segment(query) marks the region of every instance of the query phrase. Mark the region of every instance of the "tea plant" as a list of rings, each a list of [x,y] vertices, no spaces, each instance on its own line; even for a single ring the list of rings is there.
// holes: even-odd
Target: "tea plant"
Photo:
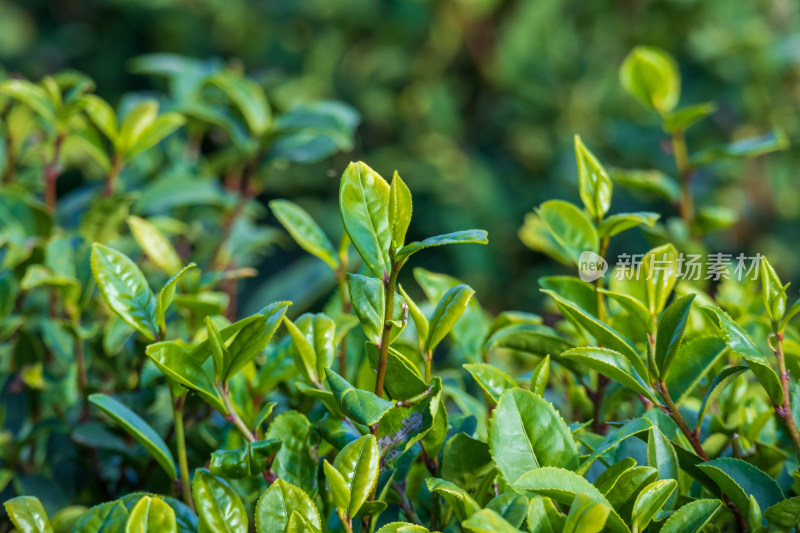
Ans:
[[[274,116],[257,82],[213,64],[148,56],[135,68],[171,78],[171,94],[164,113],[150,100],[116,110],[91,93],[91,82],[73,73],[35,83],[14,79],[0,84],[7,151],[1,201],[3,376],[5,380],[0,486],[15,494],[4,506],[16,529],[27,532],[173,531],[286,532],[564,531],[671,532],[730,530],[791,531],[800,519],[800,435],[796,426],[798,333],[791,323],[800,309],[766,258],[759,261],[757,281],[725,278],[717,286],[680,279],[680,255],[710,229],[691,208],[690,167],[724,156],[749,156],[782,147],[784,141],[764,142],[751,151],[735,145],[690,162],[682,132],[712,109],[707,106],[674,112],[679,86],[672,59],[656,49],[636,49],[622,67],[622,82],[631,93],[658,111],[671,138],[680,179],[679,223],[660,225],[657,211],[610,214],[614,180],[599,159],[575,137],[579,193],[584,208],[562,200],[548,200],[527,218],[520,235],[530,247],[575,268],[587,251],[604,260],[613,237],[641,226],[659,243],[643,256],[640,276],[544,277],[538,283],[552,304],[544,317],[519,310],[490,315],[468,285],[449,275],[413,268],[414,288],[404,268],[420,251],[445,244],[488,244],[487,232],[473,229],[406,242],[413,211],[412,194],[396,171],[389,182],[363,162],[350,163],[340,178],[338,200],[342,229],[320,225],[298,204],[284,198],[270,201],[269,209],[298,246],[329,268],[336,283],[320,312],[298,314],[289,301],[267,302],[251,316],[237,316],[235,279],[251,274],[254,254],[273,241],[276,230],[259,225],[255,199],[275,161],[309,162],[349,147],[356,116],[342,104],[316,103]],[[59,199],[57,183],[66,167],[102,180],[79,199]],[[637,181],[630,172],[616,182],[663,191],[671,186]],[[212,175],[225,175],[223,192]],[[125,192],[143,187],[141,198]]]

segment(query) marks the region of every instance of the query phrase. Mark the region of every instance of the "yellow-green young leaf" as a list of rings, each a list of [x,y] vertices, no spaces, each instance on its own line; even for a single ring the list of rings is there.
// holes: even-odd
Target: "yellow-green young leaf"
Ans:
[[[264,350],[280,325],[291,302],[282,301],[270,304],[258,313],[261,318],[245,326],[237,335],[228,347],[229,357],[226,361],[223,382],[227,382]]]
[[[589,212],[595,219],[600,220],[610,207],[613,185],[608,174],[598,159],[584,145],[579,135],[575,135],[574,142],[578,173],[579,190],[581,199]]]
[[[787,499],[765,510],[762,516],[767,519],[769,523],[779,528],[783,528],[788,531],[795,526],[800,519],[800,497],[795,496]]]
[[[172,245],[159,229],[146,220],[136,216],[130,216],[127,221],[134,238],[141,248],[150,259],[152,261],[167,274],[171,276],[175,274],[184,267],[180,258]]]
[[[264,405],[260,412],[256,416],[253,425],[253,430],[259,430],[261,426],[271,415],[274,409],[278,404],[275,402],[269,402]]]
[[[335,458],[333,465],[337,471],[341,473],[350,495],[349,504],[346,510],[349,517],[354,517],[371,493],[378,480],[380,457],[380,452],[376,438],[372,435],[364,435],[364,436],[346,445]]]
[[[536,394],[519,388],[511,388],[503,392],[489,422],[489,441],[490,451],[498,470],[506,481],[512,484],[521,476],[530,470],[545,466],[556,466],[574,470],[578,465],[578,453],[571,433],[567,425],[552,405]]]
[[[392,522],[381,527],[376,533],[430,533],[428,529],[422,526],[417,525],[404,522]]]
[[[542,396],[544,395],[549,377],[550,365],[550,355],[548,354],[539,362],[532,372],[530,383],[530,391]]]
[[[216,533],[247,533],[249,524],[244,504],[236,492],[227,482],[210,474],[208,470],[198,469],[195,473],[192,485],[192,490],[195,508],[199,517],[200,530],[212,531]]]
[[[679,266],[677,249],[671,244],[666,244],[650,250],[642,259],[641,268],[638,275],[644,284],[648,308],[651,314],[655,316],[663,310],[677,280]]]
[[[602,221],[598,227],[598,233],[601,238],[611,237],[629,229],[642,225],[653,227],[655,223],[660,217],[659,213],[647,212],[633,212],[631,213],[621,213],[609,216]]]
[[[484,363],[469,363],[462,365],[471,375],[481,388],[488,396],[493,404],[496,404],[504,390],[518,386],[515,380],[505,372],[498,368],[492,365]]]
[[[379,421],[388,410],[394,407],[394,403],[379,397],[371,392],[356,389],[343,378],[328,367],[325,371],[328,384],[340,408],[349,418],[358,423],[367,426],[371,426]]]
[[[466,309],[469,302],[475,291],[466,285],[461,284],[449,289],[442,297],[438,303],[430,320],[429,331],[425,344],[425,348],[426,352],[432,352],[450,331]]]
[[[401,285],[398,290],[405,300],[408,306],[410,315],[414,323],[416,330],[419,343],[422,345],[427,337],[429,330],[429,323],[428,319],[419,307],[404,290]]]
[[[0,94],[4,94],[21,102],[38,114],[45,123],[52,127],[56,120],[56,110],[46,91],[40,86],[27,80],[17,79],[10,79],[0,83]]]
[[[129,161],[146,150],[156,145],[168,136],[185,124],[186,120],[184,116],[178,113],[170,112],[157,117],[141,134],[138,138],[135,144],[128,149],[125,154],[125,160]]]
[[[268,205],[278,220],[302,249],[322,260],[335,271],[339,268],[339,263],[336,257],[336,253],[330,241],[323,231],[308,213],[299,206],[287,200],[273,200]]]
[[[227,348],[211,318],[207,316],[205,320],[208,340],[211,351],[214,369],[215,381],[221,381],[223,376],[225,365],[225,361],[229,358]]]
[[[715,499],[699,499],[691,502],[681,507],[667,519],[661,529],[661,533],[699,533],[706,525],[710,523],[722,507],[722,501]]]
[[[621,353],[607,348],[591,347],[569,349],[561,354],[563,358],[580,363],[590,369],[594,370],[627,387],[636,393],[642,395],[651,401],[657,403],[645,380]]]
[[[290,516],[290,518],[285,530],[285,533],[320,533],[320,529],[313,526],[310,521],[297,511],[293,510]]]
[[[164,341],[149,345],[146,349],[146,355],[152,360],[162,373],[170,379],[186,387],[195,391],[210,405],[224,415],[228,412],[217,389],[211,376],[207,375],[205,370],[195,358],[181,346],[173,341]]]
[[[428,488],[430,491],[441,495],[454,512],[458,520],[462,522],[481,509],[480,505],[471,497],[467,491],[451,482],[436,478],[430,477],[425,480]]]
[[[252,135],[258,138],[268,131],[271,122],[271,113],[266,96],[261,86],[253,80],[242,76],[238,76],[228,72],[221,72],[210,77],[208,81],[223,91],[238,108],[245,120]]]
[[[99,533],[104,531],[123,532],[127,522],[129,514],[124,503],[120,500],[116,500],[94,506],[86,511],[76,519],[71,529],[72,533]]]
[[[765,308],[769,317],[774,324],[779,323],[783,317],[786,311],[786,302],[787,298],[786,294],[789,284],[783,285],[776,272],[766,257],[760,257],[760,274],[762,282],[762,291]]]
[[[681,83],[677,64],[671,56],[662,50],[654,47],[644,46],[637,46],[630,53],[623,62],[620,71],[620,82],[626,90],[645,104],[662,114],[666,114],[674,109],[678,103],[680,97]]]
[[[177,533],[176,515],[173,509],[165,502],[161,498],[147,496],[143,496],[130,511],[129,517],[125,529],[125,533]]]
[[[606,523],[606,528],[616,533],[631,533],[628,527],[603,494],[593,485],[583,477],[566,469],[553,467],[542,467],[530,471],[513,483],[515,489],[525,494],[542,496],[550,498],[564,505],[571,505],[576,494],[583,493],[609,508],[609,513]]]
[[[748,333],[742,327],[735,323],[731,317],[720,308],[715,306],[702,306],[701,308],[718,324],[730,349],[742,358],[775,404],[780,405],[783,401],[783,387],[778,376],[772,367],[768,358],[762,353]]]
[[[542,253],[555,260],[565,265],[572,266],[574,263],[572,256],[557,242],[538,214],[532,212],[526,214],[523,224],[518,231],[518,237],[527,247],[535,251]]]
[[[114,111],[106,101],[96,95],[88,94],[81,97],[83,109],[93,124],[111,141],[112,145],[116,143],[119,134],[116,115]]]
[[[550,498],[536,496],[531,498],[526,517],[528,529],[529,533],[561,533],[565,524],[566,516],[557,509]]]
[[[617,184],[636,192],[651,196],[660,197],[674,202],[678,200],[680,196],[680,187],[674,178],[658,170],[626,169],[612,168],[610,172],[611,179]]]
[[[47,514],[38,498],[31,496],[20,496],[9,500],[4,503],[4,507],[14,525],[22,533],[52,533],[54,532]]]
[[[317,444],[317,433],[314,427],[304,415],[295,411],[285,411],[274,418],[270,424],[266,435],[267,439],[279,439],[283,444],[276,454],[272,467],[274,474],[286,482],[294,484],[302,488],[308,493],[317,493],[318,460],[309,453],[309,449]]]
[[[518,533],[521,531],[512,525],[496,512],[488,508],[479,511],[474,514],[468,519],[464,521],[462,525],[465,531],[471,533]]]
[[[86,506],[76,505],[70,505],[56,512],[51,521],[53,529],[56,533],[67,533],[71,531],[73,526],[81,515],[87,511]]]
[[[652,483],[647,486],[640,492],[635,501],[632,512],[632,529],[633,533],[638,533],[644,531],[659,511],[662,509],[677,487],[677,481],[673,479],[665,479]]]
[[[767,509],[786,499],[783,492],[775,480],[770,476],[755,466],[742,460],[728,457],[722,457],[697,465],[704,473],[708,475],[731,500],[742,510],[747,509],[749,505],[749,496],[754,495],[760,508]]]
[[[395,171],[390,187],[389,204],[389,221],[392,245],[393,249],[397,250],[403,247],[405,243],[406,232],[410,224],[412,213],[412,199],[410,191],[397,172]]]
[[[212,452],[209,467],[211,474],[230,479],[240,479],[258,475],[265,471],[267,467],[266,461],[280,449],[282,442],[277,439],[267,439],[259,441],[248,442],[238,448],[231,450],[217,450]]]
[[[582,493],[577,493],[574,498],[572,503],[563,528],[563,533],[599,533],[604,527],[610,511],[610,507],[586,494]]]
[[[655,359],[660,379],[665,380],[669,373],[670,368],[679,350],[695,294],[690,294],[676,299],[665,311],[659,321],[656,340]]]
[[[647,445],[647,457],[649,466],[658,470],[658,479],[663,480],[668,479],[677,480],[679,475],[679,465],[677,453],[671,442],[657,426],[652,426],[649,431]],[[667,504],[668,508],[672,506],[677,495],[676,495]]]
[[[753,495],[749,495],[749,504],[747,514],[746,516],[747,520],[748,528],[753,531],[757,531],[762,525],[762,513],[757,501]]]
[[[716,103],[712,102],[697,104],[673,111],[664,116],[664,129],[668,132],[684,131],[708,116],[714,113],[717,109]]]
[[[118,139],[118,143],[115,147],[117,153],[124,154],[130,151],[136,144],[142,135],[154,122],[158,113],[158,103],[154,100],[143,100],[129,110],[122,122]]]
[[[156,312],[156,322],[162,333],[166,331],[166,313],[175,297],[178,282],[184,275],[188,271],[197,265],[192,262],[173,275],[165,284],[159,292],[157,299]]]
[[[314,383],[320,383],[320,376],[324,374],[324,369],[330,367],[333,362],[335,354],[335,334],[336,324],[332,319],[323,314],[307,314],[301,315],[294,323],[284,318],[288,331],[292,340],[292,354],[298,367],[305,377]]]
[[[177,473],[173,456],[161,437],[153,430],[151,426],[138,415],[111,397],[101,393],[95,393],[89,396],[89,401],[98,407],[135,439],[150,453],[173,480],[177,478]]]
[[[112,310],[127,323],[152,341],[157,331],[156,318],[156,299],[144,276],[135,263],[122,253],[109,247],[96,243],[92,246],[91,261],[92,272],[105,301]]]
[[[347,513],[350,503],[351,493],[343,475],[332,465],[326,460],[323,461],[323,469],[334,500],[334,504],[343,514]]]
[[[392,267],[389,254],[392,238],[389,222],[389,206],[390,186],[382,177],[363,162],[351,162],[344,172],[341,181],[339,196],[340,206],[343,224],[353,244],[367,266],[377,278],[383,279],[388,277]]]
[[[488,244],[488,233],[484,230],[471,229],[430,237],[421,241],[413,242],[401,248],[397,254],[398,259],[403,261],[416,252],[423,249],[438,246],[453,244],[465,244],[469,243],[480,244]]]
[[[317,529],[321,529],[321,522],[317,508],[307,494],[300,488],[278,479],[262,494],[257,503],[254,516],[257,533],[271,533],[284,531],[290,520],[292,511],[297,511],[305,517],[307,521]]]
[[[383,286],[380,280],[362,275],[348,273],[347,277],[350,299],[354,310],[360,321],[368,340],[374,343],[380,343],[383,327],[384,310],[385,304]]]
[[[551,200],[541,204],[536,212],[553,241],[560,251],[561,256],[568,257],[573,264],[578,265],[580,254],[586,251],[598,252],[599,238],[593,223],[589,219],[584,212],[571,203],[559,200]]]

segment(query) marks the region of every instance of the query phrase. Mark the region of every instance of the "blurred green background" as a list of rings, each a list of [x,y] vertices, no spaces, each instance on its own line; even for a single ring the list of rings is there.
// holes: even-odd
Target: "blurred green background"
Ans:
[[[656,118],[620,88],[617,72],[624,57],[636,44],[657,45],[677,57],[683,80],[681,106],[715,100],[720,110],[688,133],[690,150],[766,132],[778,125],[794,140],[800,137],[797,109],[800,98],[800,4],[794,0],[677,0],[673,1],[461,0],[302,0],[259,2],[236,0],[32,0],[18,3],[0,2],[0,64],[33,80],[63,68],[81,69],[97,81],[97,92],[115,105],[124,92],[164,89],[162,81],[130,73],[129,60],[144,53],[167,52],[198,58],[234,59],[265,86],[272,105],[280,109],[310,98],[334,98],[350,103],[363,115],[355,150],[320,164],[274,171],[262,200],[287,196],[307,207],[331,234],[341,232],[335,197],[340,174],[349,159],[363,159],[388,179],[396,168],[414,192],[415,210],[410,235],[413,239],[475,226],[489,230],[490,246],[454,246],[415,258],[415,265],[456,274],[477,289],[480,302],[493,311],[509,308],[535,310],[539,299],[536,277],[564,269],[524,247],[516,235],[526,212],[548,198],[578,199],[572,141],[577,132],[608,167],[655,168],[674,175],[674,165]],[[794,250],[800,214],[800,189],[795,184],[799,151],[792,149],[757,159],[716,164],[697,173],[692,184],[699,204],[723,205],[740,213],[740,222],[711,241],[714,250],[768,253],[785,279],[797,278],[800,256]],[[656,209],[665,218],[677,215],[671,205],[638,198],[617,187],[611,212]],[[273,252],[262,269],[263,275],[279,271],[302,255],[294,246]],[[648,245],[639,230],[625,233],[610,252],[641,252]],[[246,285],[247,294],[258,295],[263,278]]]

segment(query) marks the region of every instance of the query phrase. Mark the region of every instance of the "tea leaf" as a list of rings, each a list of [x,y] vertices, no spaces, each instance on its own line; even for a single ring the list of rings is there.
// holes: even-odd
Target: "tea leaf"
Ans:
[[[645,104],[662,114],[666,114],[674,109],[678,102],[681,88],[679,71],[676,62],[669,54],[658,48],[646,46],[637,46],[627,56],[620,69],[620,82],[626,90]]]
[[[578,173],[578,181],[581,200],[589,212],[596,220],[600,220],[607,212],[610,207],[613,187],[611,180],[599,160],[584,145],[579,135],[575,135],[574,142]]]
[[[204,469],[198,469],[195,473],[192,485],[192,492],[201,530],[229,533],[246,533],[248,529],[248,520],[244,505],[240,498],[230,485],[221,479],[214,476]]]
[[[317,257],[329,265],[331,269],[337,270],[339,265],[333,245],[323,231],[310,215],[299,206],[287,200],[274,200],[269,203],[270,209],[279,221],[303,250]]]
[[[177,478],[177,472],[172,454],[162,439],[141,417],[113,398],[101,393],[94,393],[89,396],[89,401],[98,407],[135,439],[150,453],[173,480]]]
[[[278,479],[259,498],[255,511],[255,523],[257,533],[272,533],[278,531],[284,531],[290,520],[292,511],[298,512],[312,525],[317,529],[321,529],[321,523],[318,510],[307,494],[300,488]]]
[[[662,533],[699,533],[716,515],[722,507],[722,501],[715,499],[699,499],[691,502],[681,507],[666,520],[661,530]]]
[[[138,502],[130,511],[128,521],[125,529],[125,533],[177,533],[176,515],[172,508],[160,498],[144,496]]]
[[[469,302],[475,291],[466,285],[457,285],[446,292],[438,303],[430,320],[429,332],[425,344],[425,352],[432,352],[435,348],[451,330],[456,322],[462,315],[466,309]]]
[[[665,311],[658,323],[655,352],[655,359],[659,374],[662,380],[667,377],[680,347],[695,294],[689,294],[675,300]]]
[[[673,479],[657,481],[645,487],[637,497],[633,507],[633,523],[632,532],[637,533],[644,530],[666,503],[677,487],[678,483]]]
[[[5,510],[16,528],[25,533],[52,533],[54,531],[46,512],[38,498],[31,496],[20,496],[7,500],[4,504]]]

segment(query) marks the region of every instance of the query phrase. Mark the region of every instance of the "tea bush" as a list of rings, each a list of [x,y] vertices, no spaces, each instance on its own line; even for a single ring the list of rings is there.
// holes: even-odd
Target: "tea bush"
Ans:
[[[389,181],[363,162],[348,164],[340,179],[338,203],[342,228],[317,223],[302,206],[284,198],[269,201],[269,210],[296,245],[329,268],[338,283],[319,313],[295,314],[289,301],[264,302],[258,313],[239,316],[237,290],[280,230],[261,224],[263,208],[257,198],[268,188],[271,169],[313,162],[352,148],[359,115],[345,104],[321,100],[277,112],[260,85],[234,68],[161,56],[141,59],[138,69],[171,79],[169,98],[124,100],[117,110],[95,94],[91,79],[69,71],[35,82],[11,78],[0,85],[5,164],[0,199],[0,274],[3,398],[0,486],[12,526],[23,532],[208,531],[336,531],[421,532],[434,530],[568,532],[790,531],[800,519],[800,435],[796,425],[799,336],[791,321],[800,309],[766,258],[759,258],[742,281],[723,268],[702,265],[699,279],[686,279],[684,254],[706,253],[707,235],[733,222],[721,208],[694,207],[690,180],[696,170],[716,160],[754,157],[787,147],[781,132],[690,153],[684,131],[713,112],[713,103],[679,107],[681,85],[674,60],[658,48],[634,48],[620,69],[621,86],[660,117],[676,161],[677,182],[655,171],[608,171],[578,136],[574,139],[581,205],[549,199],[527,216],[519,236],[528,246],[566,265],[574,275],[543,277],[538,283],[549,301],[541,315],[517,310],[490,315],[470,286],[449,275],[406,266],[432,246],[488,244],[486,231],[471,229],[409,242],[413,195],[396,171]],[[611,237],[644,226],[655,246],[641,258],[639,276],[625,276],[621,263],[606,277],[585,266],[608,264]],[[680,216],[661,222],[659,212],[610,213],[615,185],[670,199]],[[78,173],[90,183],[61,198],[58,183]],[[297,277],[275,283],[312,283]]]

